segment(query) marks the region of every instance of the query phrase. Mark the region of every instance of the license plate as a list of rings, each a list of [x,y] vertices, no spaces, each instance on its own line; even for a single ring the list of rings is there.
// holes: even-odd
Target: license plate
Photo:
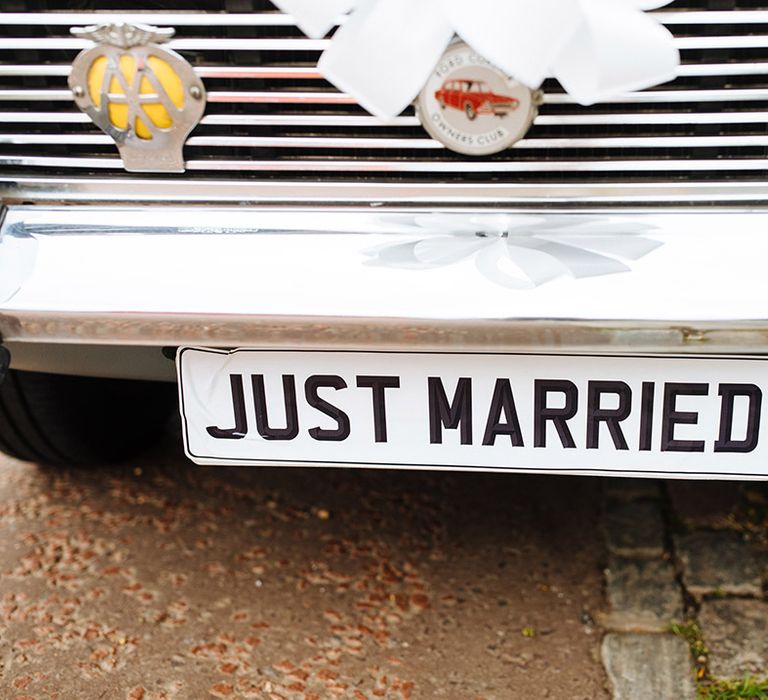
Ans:
[[[763,387],[768,386],[766,358],[737,358],[460,353],[233,350],[183,348],[178,351],[177,364],[186,455],[200,465],[319,465],[584,474],[656,475],[716,478],[758,478],[768,476],[767,441],[762,415]]]

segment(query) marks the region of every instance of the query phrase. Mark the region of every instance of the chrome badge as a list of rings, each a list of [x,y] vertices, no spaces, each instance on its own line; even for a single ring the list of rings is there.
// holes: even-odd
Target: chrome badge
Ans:
[[[521,83],[509,77],[462,41],[451,45],[439,62],[416,101],[417,113],[423,126],[430,135],[450,149],[459,153],[477,156],[493,154],[509,148],[526,134],[535,119],[541,99],[541,93],[533,91]]]
[[[120,153],[125,170],[135,172],[183,172],[185,168],[182,149],[188,135],[201,119],[205,106],[206,94],[203,84],[189,63],[176,52],[158,45],[169,40],[174,33],[173,29],[134,24],[116,23],[72,29],[72,34],[95,42],[95,46],[83,50],[74,60],[69,82],[76,104],[94,123],[114,140]]]

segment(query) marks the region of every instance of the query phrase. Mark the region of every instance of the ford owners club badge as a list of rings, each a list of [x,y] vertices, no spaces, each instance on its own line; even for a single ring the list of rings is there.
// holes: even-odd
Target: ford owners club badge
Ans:
[[[439,62],[417,99],[416,106],[421,123],[430,135],[450,149],[462,154],[478,156],[493,154],[509,148],[526,134],[536,116],[541,94],[509,77],[462,41],[451,45]]]

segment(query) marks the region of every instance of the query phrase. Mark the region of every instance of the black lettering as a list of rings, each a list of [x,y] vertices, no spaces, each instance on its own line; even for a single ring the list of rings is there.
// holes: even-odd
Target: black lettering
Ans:
[[[267,440],[293,440],[298,434],[299,430],[295,382],[294,375],[283,375],[282,379],[286,420],[286,427],[278,429],[269,426],[265,390],[264,375],[252,375],[252,382],[257,430],[262,437]]]
[[[471,379],[465,377],[458,380],[456,391],[452,403],[448,401],[442,381],[439,377],[428,377],[430,440],[431,444],[442,444],[442,427],[444,426],[448,429],[455,429],[460,427],[460,440],[462,445],[472,445],[472,396]]]
[[[341,377],[334,375],[312,375],[305,381],[305,396],[308,404],[336,421],[337,425],[336,429],[324,429],[317,427],[309,429],[308,433],[314,439],[320,441],[344,441],[350,434],[350,421],[348,416],[345,412],[318,396],[318,388],[331,388],[338,390],[347,388],[347,384]]]
[[[546,447],[546,422],[552,420],[564,448],[576,448],[575,442],[566,421],[574,417],[577,411],[578,399],[578,389],[573,382],[566,380],[535,380],[534,389],[534,447]],[[561,408],[551,408],[547,406],[547,394],[557,392],[564,394],[565,398],[565,406]]]
[[[639,436],[639,451],[650,451],[652,447],[653,417],[654,411],[655,384],[652,382],[642,382],[641,406]]]
[[[247,433],[247,418],[245,404],[243,378],[241,374],[230,374],[230,381],[234,415],[235,419],[235,427],[231,429],[224,429],[214,426],[208,426],[206,429],[210,436],[217,439],[243,439]]]
[[[662,421],[661,430],[661,451],[686,452],[704,452],[706,442],[697,440],[675,440],[674,435],[675,426],[679,424],[689,424],[694,425],[698,423],[698,412],[676,411],[676,404],[678,396],[707,396],[709,391],[708,385],[703,383],[665,383],[664,388]]]
[[[513,447],[523,447],[524,445],[517,412],[509,379],[503,378],[498,378],[495,385],[483,440],[483,445],[494,445],[498,435],[509,435]],[[506,418],[505,422],[501,422],[502,414]]]
[[[762,397],[762,390],[754,384],[719,384],[719,394],[722,398],[721,405],[719,436],[714,446],[714,452],[748,453],[757,448],[760,424]],[[749,399],[746,435],[744,440],[736,440],[732,439],[733,427],[734,399],[738,396],[743,396]]]
[[[368,388],[372,389],[373,412],[374,426],[375,442],[380,443],[387,443],[387,428],[385,394],[385,389],[390,388],[400,388],[400,378],[395,376],[358,376],[356,383],[358,388]]]
[[[616,450],[628,450],[628,445],[619,423],[630,417],[632,390],[624,381],[588,381],[588,387],[586,430],[586,449],[597,449],[599,442],[600,423],[604,422],[607,426]],[[605,394],[616,394],[620,400],[617,409],[609,409],[601,408],[601,397]]]

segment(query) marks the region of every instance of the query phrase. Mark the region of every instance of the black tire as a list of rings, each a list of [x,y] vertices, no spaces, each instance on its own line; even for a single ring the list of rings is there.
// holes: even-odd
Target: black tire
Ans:
[[[467,102],[464,107],[465,113],[467,117],[470,121],[474,121],[477,117],[477,113],[471,102]]]
[[[177,392],[174,384],[156,382],[80,377],[11,370],[0,387],[0,451],[18,459],[56,465],[89,466],[121,461],[141,452],[158,439],[177,405]]]

